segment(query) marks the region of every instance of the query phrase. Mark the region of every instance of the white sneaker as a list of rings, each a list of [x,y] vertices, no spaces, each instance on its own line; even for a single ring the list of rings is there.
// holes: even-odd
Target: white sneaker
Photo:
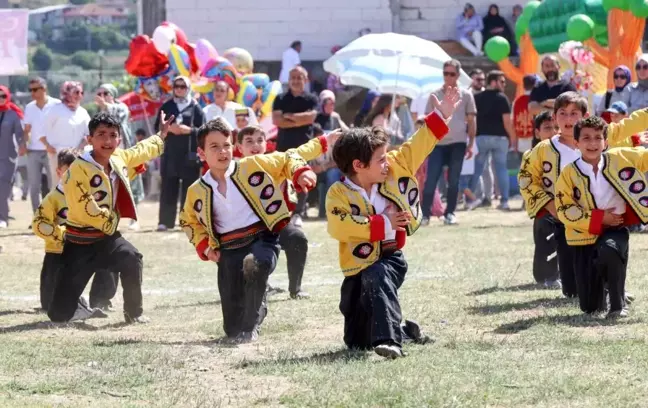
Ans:
[[[168,230],[167,226],[163,224],[159,224],[157,228],[157,231],[160,232],[164,232],[168,231]]]
[[[458,224],[458,222],[457,218],[453,213],[449,213],[443,218],[445,226],[446,225],[454,225]]]
[[[509,211],[510,209],[508,202],[501,202],[497,207],[498,210]]]
[[[140,230],[140,226],[139,222],[135,220],[131,220],[130,224],[128,228],[133,231],[138,231]]]
[[[483,201],[482,199],[478,198],[474,200],[474,201],[466,203],[465,208],[466,210],[471,211],[475,209],[481,205]]]
[[[303,220],[300,214],[293,214],[291,218],[291,222],[295,227],[302,228],[303,226]]]
[[[7,221],[0,221],[0,229],[4,229],[8,228],[8,224]]]

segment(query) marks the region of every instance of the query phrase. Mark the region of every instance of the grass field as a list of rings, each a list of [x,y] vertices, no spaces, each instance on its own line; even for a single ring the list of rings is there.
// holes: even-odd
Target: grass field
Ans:
[[[531,223],[521,211],[504,214],[492,209],[459,214],[462,225],[450,228],[434,223],[409,240],[406,251],[410,271],[400,294],[405,317],[417,320],[439,341],[429,346],[406,345],[409,357],[388,362],[371,353],[347,353],[342,344],[342,319],[338,309],[339,286],[342,278],[337,265],[336,244],[327,236],[323,222],[305,223],[310,242],[309,259],[304,282],[313,299],[293,302],[285,293],[270,298],[270,312],[257,343],[233,347],[218,342],[223,335],[214,264],[199,261],[182,233],[152,233],[157,215],[156,204],[141,204],[142,232],[125,234],[144,254],[145,313],[153,320],[149,325],[123,326],[120,295],[116,298],[117,308],[108,319],[94,319],[65,328],[52,328],[44,315],[35,312],[43,243],[26,230],[30,218],[28,202],[13,202],[11,208],[17,220],[0,235],[0,407],[266,407],[271,406],[320,407],[648,407],[647,301],[648,279],[644,274],[648,248],[648,236],[633,235],[627,288],[638,296],[629,319],[616,322],[582,316],[573,302],[562,299],[558,291],[538,290],[531,282]],[[286,289],[287,279],[283,254],[270,282]]]

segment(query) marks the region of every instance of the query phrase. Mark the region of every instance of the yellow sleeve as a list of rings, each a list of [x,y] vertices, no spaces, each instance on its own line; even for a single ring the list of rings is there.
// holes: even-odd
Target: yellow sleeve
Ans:
[[[117,229],[119,222],[119,218],[112,208],[103,208],[99,206],[90,192],[89,176],[80,166],[76,166],[74,162],[64,176],[63,186],[65,197],[68,207],[68,212],[74,214],[84,214],[80,217],[86,225],[101,231],[107,235],[113,235]]]
[[[541,145],[537,145],[534,149],[524,154],[520,170],[518,174],[518,180],[521,194],[525,202],[526,211],[531,218],[535,217],[539,211],[543,209],[554,197],[545,191],[542,180],[543,169],[540,154]]]
[[[300,156],[306,161],[310,161],[316,159],[323,154],[329,149],[333,147],[328,145],[327,140],[325,136],[320,136],[305,143],[295,149]]]
[[[648,172],[648,149],[641,147],[634,148],[627,148],[610,150],[610,154],[618,150],[622,155],[632,163],[632,165],[643,173]]]
[[[65,227],[58,225],[56,220],[59,209],[56,205],[56,201],[52,197],[53,192],[50,192],[43,200],[34,215],[32,222],[32,229],[33,233],[47,242],[58,243],[63,243]]]
[[[436,145],[448,132],[448,128],[444,120],[438,114],[433,112],[425,118],[425,126],[422,126],[406,143],[402,144],[399,148],[388,153],[388,157],[400,164],[403,168],[407,169],[411,176],[415,173]]]
[[[290,149],[285,152],[274,152],[269,154],[257,155],[243,158],[239,161],[253,160],[268,174],[278,183],[286,179],[291,180],[299,192],[300,190],[295,180],[305,171],[310,169],[305,160],[299,153],[297,149]]]
[[[567,228],[581,232],[588,232],[597,235],[602,233],[604,210],[596,209],[592,202],[589,204],[593,210],[586,209],[580,205],[574,194],[587,196],[587,194],[576,189],[573,180],[575,176],[574,164],[570,164],[561,173],[558,181],[555,186],[557,215],[559,219]]]
[[[190,242],[195,248],[199,258],[206,261],[208,259],[204,252],[210,247],[210,242],[209,235],[204,225],[200,221],[196,214],[194,208],[196,200],[192,199],[189,194],[185,201],[183,208],[180,213],[179,220],[179,224],[180,226],[187,236]],[[219,247],[218,242],[212,249],[218,249]]]
[[[364,241],[375,242],[385,240],[385,219],[383,215],[372,215],[370,216],[360,215],[360,209],[352,207],[345,195],[345,188],[340,181],[331,187],[327,193],[326,200],[327,229],[330,235],[335,239],[341,242],[351,242]]]
[[[608,125],[607,134],[608,143],[609,147],[619,147],[628,146],[628,139],[634,134],[646,131],[648,128],[648,112],[644,109],[640,109],[631,114],[629,118],[624,119],[619,123],[612,123]],[[629,146],[632,146],[631,141]]]
[[[116,151],[115,154],[119,155],[128,168],[136,167],[160,156],[164,150],[164,142],[157,134],[143,140],[130,148]]]

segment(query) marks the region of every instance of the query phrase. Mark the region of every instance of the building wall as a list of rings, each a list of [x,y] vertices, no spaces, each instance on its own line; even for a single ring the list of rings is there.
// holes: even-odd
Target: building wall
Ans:
[[[391,31],[393,27],[403,33],[417,35],[434,41],[454,38],[454,19],[461,13],[465,0],[400,0],[400,6],[395,13],[397,17],[394,22],[391,7],[399,2],[394,0],[209,0],[166,0],[166,19],[180,26],[192,41],[202,38],[208,39],[221,52],[231,47],[239,47],[247,49],[255,59],[265,61],[280,60],[282,53],[294,39],[303,41],[302,60],[324,60],[329,56],[331,47],[337,44],[343,45],[356,38],[360,29],[369,28],[374,33]],[[514,4],[527,2],[523,0],[498,0],[502,16],[509,17]],[[492,0],[470,0],[480,15],[484,14]]]

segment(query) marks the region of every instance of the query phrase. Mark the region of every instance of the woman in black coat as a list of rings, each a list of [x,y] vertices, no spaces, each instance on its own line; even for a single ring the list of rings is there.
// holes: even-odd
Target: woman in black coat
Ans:
[[[517,45],[513,31],[508,23],[499,13],[499,7],[495,4],[491,4],[488,13],[483,19],[483,37],[484,45],[491,37],[500,36],[508,40],[510,47],[510,55],[517,55]]]
[[[170,128],[169,135],[166,139],[164,152],[161,157],[161,175],[162,181],[160,198],[158,231],[164,231],[174,228],[176,220],[178,201],[182,209],[186,196],[188,187],[199,178],[200,170],[200,163],[197,156],[197,129],[205,123],[205,118],[202,110],[198,103],[191,97],[191,84],[189,78],[182,76],[177,76],[173,82],[173,98],[162,105],[161,110],[165,113],[166,117],[175,116],[176,121]],[[159,130],[159,113],[155,125],[156,131]]]

